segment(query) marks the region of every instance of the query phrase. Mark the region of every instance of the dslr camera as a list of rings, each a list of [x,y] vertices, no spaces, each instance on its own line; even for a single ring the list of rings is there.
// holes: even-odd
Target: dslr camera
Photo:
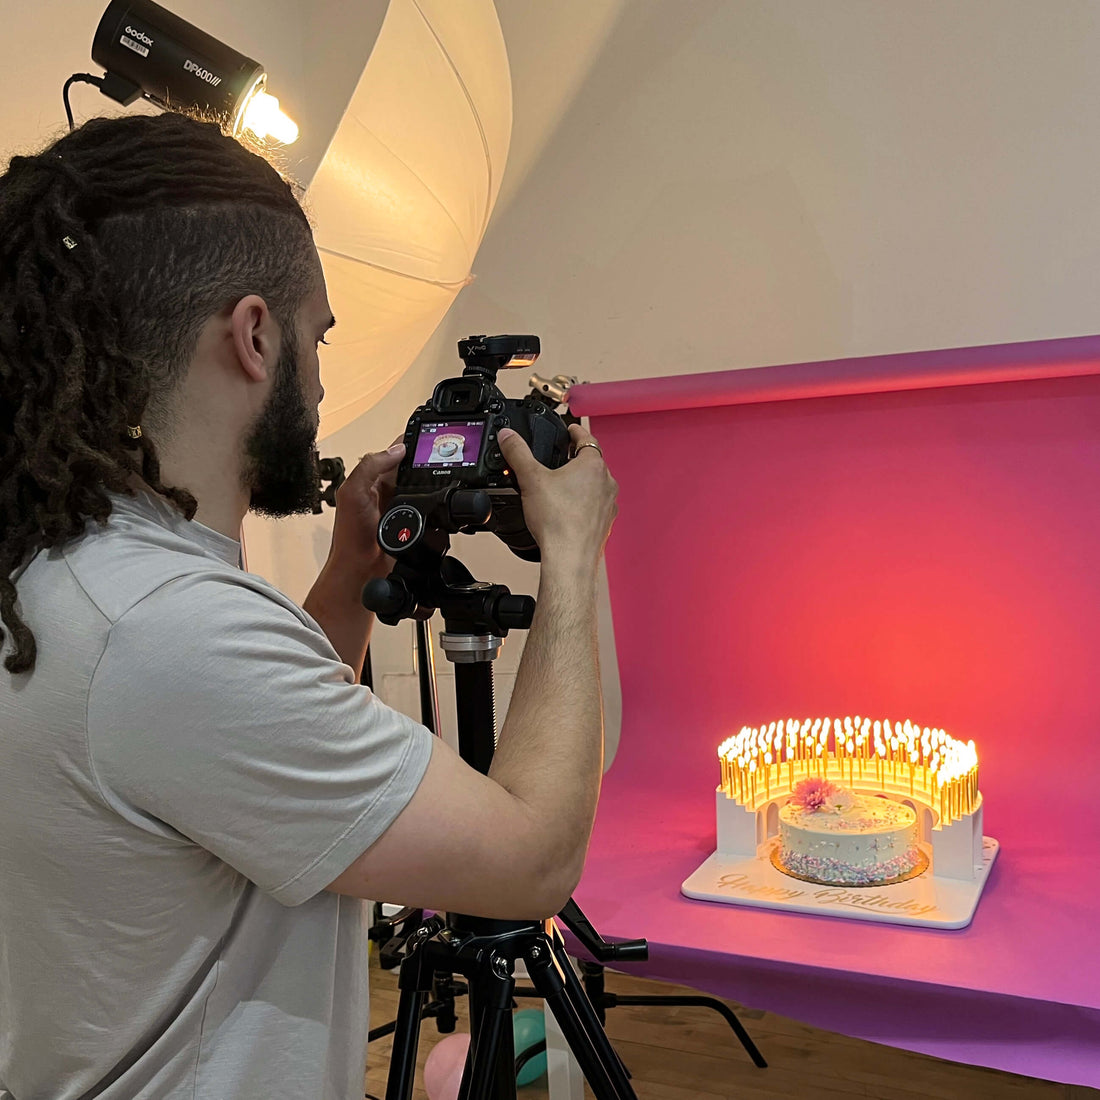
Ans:
[[[462,376],[439,381],[429,401],[415,410],[408,422],[403,439],[407,451],[397,471],[393,502],[379,523],[379,543],[388,554],[398,557],[419,546],[429,532],[466,533],[482,530],[494,532],[520,559],[540,561],[539,547],[525,525],[518,485],[498,445],[498,431],[509,427],[524,438],[536,459],[553,470],[568,461],[571,443],[567,425],[580,421],[566,410],[558,411],[575,379],[558,375],[551,382],[532,375],[532,391],[521,399],[506,398],[496,384],[498,370],[531,366],[540,355],[540,341],[536,335],[477,335],[458,342],[458,352],[465,365]]]

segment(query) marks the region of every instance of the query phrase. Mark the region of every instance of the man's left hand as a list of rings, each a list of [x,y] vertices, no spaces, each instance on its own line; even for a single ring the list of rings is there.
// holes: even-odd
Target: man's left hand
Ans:
[[[380,518],[389,505],[394,489],[397,469],[405,451],[404,444],[398,441],[385,451],[365,455],[336,492],[336,512],[329,561],[330,565],[359,574],[356,579],[361,583],[389,572],[393,561],[381,550],[377,540],[377,531]]]
[[[392,559],[383,553],[377,541],[378,522],[393,494],[397,468],[404,453],[404,445],[398,442],[386,451],[365,455],[336,493],[336,514],[329,557],[302,605],[323,629],[341,658],[360,677],[374,616],[361,603],[362,588],[369,580],[385,576],[392,566]]]

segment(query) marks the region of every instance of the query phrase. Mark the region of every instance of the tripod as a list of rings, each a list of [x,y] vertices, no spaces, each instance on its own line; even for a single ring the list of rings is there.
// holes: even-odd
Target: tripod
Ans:
[[[561,935],[552,920],[500,920],[450,913],[425,919],[405,941],[399,981],[400,998],[385,1100],[409,1100],[412,1092],[420,1026],[428,993],[438,987],[437,976],[461,975],[469,983],[471,1042],[459,1094],[460,1100],[516,1100],[515,1057],[511,1020],[516,962],[523,960],[535,990],[546,1002],[598,1100],[637,1100],[625,1069],[615,1053],[570,962]],[[440,609],[445,625],[440,644],[455,667],[459,753],[468,764],[487,774],[495,747],[492,664],[509,629],[529,627],[536,602],[529,596],[513,596],[506,587],[476,581],[461,563],[446,554],[450,540],[445,530],[433,528],[398,558],[390,577],[370,583],[363,592],[363,603],[391,625],[407,617],[425,620]],[[646,958],[645,941],[610,946],[618,957]]]
[[[584,989],[602,1027],[608,1008],[624,1006],[671,1007],[685,1006],[704,1007],[720,1013],[757,1067],[766,1069],[767,1063],[735,1013],[718,998],[696,995],[626,996],[607,992],[604,978],[605,964],[646,961],[648,951],[645,939],[609,943],[601,937],[574,900],[570,899],[557,916],[594,960],[579,962]],[[422,974],[417,984],[421,995],[419,1019],[434,1018],[441,1034],[454,1032],[457,1021],[454,999],[468,992],[467,985],[453,980],[450,972],[437,970],[434,975]],[[421,928],[424,918],[423,910],[406,907],[389,916],[381,916],[381,905],[369,935],[380,944],[379,963],[384,970],[401,965],[411,934]],[[440,731],[431,638],[424,619],[417,620],[416,630],[422,721],[433,732]],[[515,1060],[514,1072],[518,1075],[524,1063],[547,1050],[545,1040],[533,1045]],[[369,1041],[373,1042],[394,1033],[399,1022],[392,1021],[370,1030]],[[515,998],[542,997],[539,989],[516,985],[512,992]],[[426,1001],[426,982],[431,981],[432,1000]],[[571,964],[558,953],[558,960],[567,968]],[[364,666],[364,682],[369,682],[370,671]]]

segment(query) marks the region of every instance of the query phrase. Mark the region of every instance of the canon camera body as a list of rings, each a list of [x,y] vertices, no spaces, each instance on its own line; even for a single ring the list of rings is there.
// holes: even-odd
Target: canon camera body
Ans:
[[[560,395],[534,391],[521,399],[507,398],[496,385],[497,370],[532,365],[540,353],[539,338],[529,335],[472,336],[457,343],[465,367],[462,376],[439,381],[429,401],[415,410],[408,422],[403,439],[407,451],[397,471],[393,503],[379,524],[379,542],[386,552],[396,556],[412,548],[433,528],[450,532],[493,531],[521,558],[539,561],[539,550],[524,521],[518,484],[499,447],[498,432],[509,427],[522,436],[539,462],[553,470],[568,461],[570,449],[569,423],[577,423],[576,417],[556,411]]]

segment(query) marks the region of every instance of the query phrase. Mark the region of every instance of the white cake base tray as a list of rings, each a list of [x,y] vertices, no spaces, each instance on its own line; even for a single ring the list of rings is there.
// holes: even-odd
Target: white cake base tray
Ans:
[[[968,881],[934,876],[933,868],[914,878],[896,884],[874,887],[824,886],[795,879],[778,870],[770,861],[771,848],[779,841],[775,836],[760,846],[756,856],[746,857],[715,852],[681,885],[682,894],[691,898],[730,904],[906,925],[955,929],[969,926],[1000,846],[998,840],[982,836],[982,864],[975,868],[975,878]],[[931,859],[931,848],[923,843],[921,847]]]

